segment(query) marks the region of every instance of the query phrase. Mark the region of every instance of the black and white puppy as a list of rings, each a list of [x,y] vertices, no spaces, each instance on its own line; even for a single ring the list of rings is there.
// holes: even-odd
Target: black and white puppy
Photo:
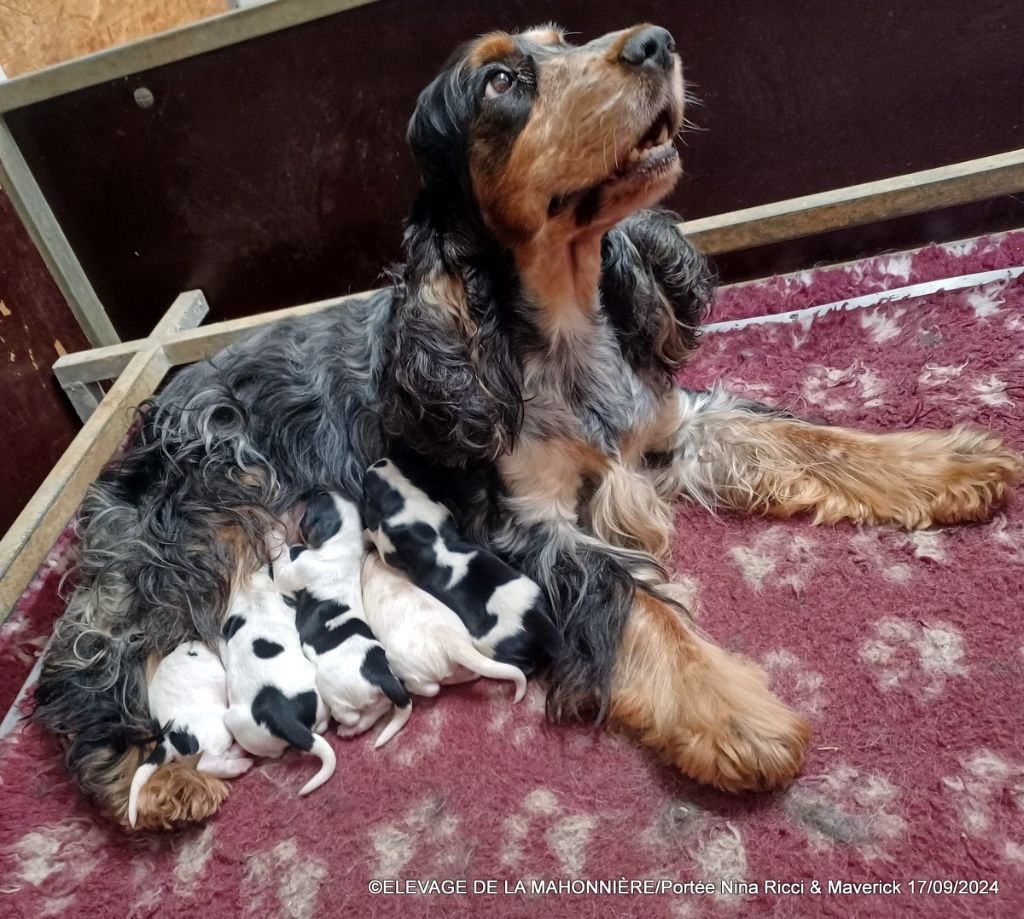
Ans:
[[[329,713],[316,688],[316,667],[303,654],[293,614],[276,588],[268,572],[262,568],[251,574],[248,586],[236,591],[223,626],[224,652],[229,708],[224,714],[224,723],[241,747],[255,755],[276,758],[290,745],[314,754],[321,760],[321,769],[300,790],[301,796],[310,793],[329,779],[335,770],[336,757],[329,743],[320,734],[327,728]]]
[[[359,573],[365,550],[358,506],[335,493],[323,493],[310,498],[299,526],[305,547],[285,548],[282,533],[272,533],[269,543],[276,588],[293,595],[298,632],[305,656],[316,665],[316,686],[338,724],[338,736],[353,737],[369,729],[394,706],[394,714],[375,742],[375,748],[383,745],[402,729],[412,713],[410,694],[391,669],[385,651],[365,620]]]
[[[537,584],[488,551],[460,536],[447,509],[414,484],[392,460],[384,459],[372,465],[365,474],[362,507],[364,526],[385,562],[407,574],[413,583],[459,615],[479,651],[499,661],[512,664],[528,675],[554,655],[559,639],[546,598]]]
[[[198,756],[197,770],[223,778],[235,777],[249,770],[253,762],[243,755],[224,722],[227,705],[227,693],[225,669],[219,657],[201,642],[193,641],[179,645],[159,663],[148,685],[149,712],[162,727],[163,736],[152,752],[136,771],[130,787],[128,810],[129,823],[134,828],[137,822],[139,793],[162,763]]]

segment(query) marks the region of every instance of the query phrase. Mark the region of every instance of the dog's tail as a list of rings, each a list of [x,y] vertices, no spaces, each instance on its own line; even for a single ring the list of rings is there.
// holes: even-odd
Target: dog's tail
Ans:
[[[320,769],[300,790],[299,794],[303,796],[309,794],[318,788],[331,778],[336,768],[336,756],[330,744],[320,734],[311,734],[311,743],[307,750],[315,755],[320,759],[322,764]]]
[[[485,678],[510,681],[514,683],[515,687],[514,703],[518,703],[525,694],[527,686],[527,680],[522,670],[511,664],[496,661],[484,655],[470,644],[462,642],[456,642],[453,657],[456,662]]]
[[[411,717],[412,710],[411,699],[406,695],[407,700],[405,705],[401,706],[396,703],[391,720],[380,734],[377,739],[374,745],[375,749],[381,747],[393,738],[405,725]]]
[[[168,758],[166,747],[162,739],[151,753],[135,772],[129,789],[128,808],[127,812],[129,825],[134,829],[138,819],[138,803],[140,792],[153,775]]]

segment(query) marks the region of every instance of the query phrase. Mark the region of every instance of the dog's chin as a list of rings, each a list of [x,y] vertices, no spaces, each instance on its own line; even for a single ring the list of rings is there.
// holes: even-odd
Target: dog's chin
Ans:
[[[605,230],[637,211],[658,203],[672,190],[682,173],[681,161],[678,152],[670,140],[630,160],[610,177],[594,188],[600,197],[599,204],[590,220],[578,229],[585,231]]]

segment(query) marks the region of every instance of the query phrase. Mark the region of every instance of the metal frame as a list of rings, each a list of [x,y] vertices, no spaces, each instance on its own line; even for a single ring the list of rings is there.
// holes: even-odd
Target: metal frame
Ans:
[[[61,228],[6,122],[7,112],[80,89],[198,55],[370,3],[377,0],[278,0],[235,10],[115,48],[82,57],[9,80],[0,81],[0,182],[90,343],[95,347],[115,344],[120,340],[93,286]],[[76,406],[95,401],[96,391],[75,391]]]

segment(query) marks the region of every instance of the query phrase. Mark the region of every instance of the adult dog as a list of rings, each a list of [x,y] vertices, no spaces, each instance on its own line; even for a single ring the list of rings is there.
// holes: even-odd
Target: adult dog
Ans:
[[[196,637],[214,643],[237,571],[252,565],[272,524],[309,492],[326,488],[357,495],[363,470],[382,455],[414,454],[430,473],[430,493],[451,507],[461,532],[487,545],[547,589],[564,642],[549,672],[551,716],[593,715],[632,731],[686,774],[726,790],[766,789],[788,783],[800,768],[809,731],[805,721],[768,692],[762,672],[696,633],[656,561],[670,536],[670,501],[682,494],[702,504],[786,516],[809,510],[817,521],[891,522],[911,528],[982,519],[1005,497],[1021,461],[992,434],[962,428],[879,435],[811,424],[722,392],[679,389],[674,378],[692,351],[713,288],[704,260],[675,230],[671,214],[647,210],[669,191],[681,172],[673,138],[682,123],[684,97],[680,60],[667,30],[642,24],[574,48],[555,27],[486,35],[460,49],[420,97],[407,134],[423,180],[405,235],[406,263],[394,272],[392,288],[342,310],[285,322],[180,373],[151,406],[128,453],[91,488],[81,519],[81,581],[47,655],[37,695],[36,721],[67,738],[67,762],[83,789],[114,816],[123,816],[132,774],[158,730],[147,715],[144,674],[148,657]],[[147,825],[206,817],[224,797],[179,770]]]

